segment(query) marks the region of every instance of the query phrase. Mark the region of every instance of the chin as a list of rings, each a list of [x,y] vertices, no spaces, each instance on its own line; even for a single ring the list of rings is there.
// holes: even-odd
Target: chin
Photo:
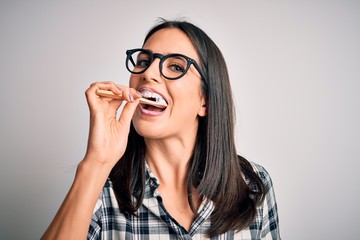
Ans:
[[[153,139],[160,138],[163,134],[165,131],[164,127],[157,123],[142,121],[133,121],[133,125],[137,133],[141,136],[145,138],[149,138]]]

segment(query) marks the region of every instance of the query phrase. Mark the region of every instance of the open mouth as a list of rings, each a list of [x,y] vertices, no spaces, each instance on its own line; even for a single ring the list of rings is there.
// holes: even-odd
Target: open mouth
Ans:
[[[140,91],[140,92],[143,98],[149,100],[141,103],[142,108],[148,111],[157,112],[161,112],[165,110],[167,106],[167,102],[166,101],[162,96],[157,93],[151,91],[147,89],[144,89]]]

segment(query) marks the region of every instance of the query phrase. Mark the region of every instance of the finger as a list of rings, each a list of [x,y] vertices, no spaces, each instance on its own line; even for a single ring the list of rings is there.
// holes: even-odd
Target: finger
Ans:
[[[132,94],[134,98],[134,99],[138,99],[142,97],[141,93],[132,88],[129,88],[130,94]]]
[[[115,116],[117,112],[123,103],[123,101],[122,100],[118,100],[114,99],[109,102],[109,107],[110,113],[111,111],[114,116]]]
[[[131,127],[130,126],[131,121],[138,104],[139,104],[139,101],[137,100],[132,101],[134,102],[128,102],[126,103],[122,112],[120,115],[119,120],[118,120],[121,124],[127,128]]]
[[[132,102],[142,97],[141,93],[132,88],[128,88],[126,86],[123,90],[124,100],[131,103]],[[113,101],[115,102],[110,102],[111,107],[116,113],[120,107],[122,102],[121,102]],[[137,103],[134,109],[129,111],[133,111],[135,110],[138,103]],[[129,118],[132,118],[133,113],[130,113],[131,117]],[[122,87],[121,85],[117,85],[118,87]],[[127,111],[125,108],[123,110]],[[129,97],[124,97],[127,96]],[[127,121],[126,119],[125,121]],[[130,94],[127,94],[128,93]]]
[[[98,87],[99,88],[95,90],[102,90],[109,91],[118,96],[122,96],[123,94],[123,90],[127,88],[129,88],[128,87],[116,84],[114,82],[106,81],[107,82],[102,82],[97,85]]]
[[[104,83],[94,82],[96,83],[92,83],[88,89],[85,92],[86,97],[89,107],[92,108],[94,107],[95,103],[99,101],[99,98],[96,93],[96,90],[100,88],[100,85],[104,85]]]
[[[123,99],[129,102],[133,102],[136,98],[137,99],[141,97],[141,94],[134,89],[132,88],[127,87],[120,85],[117,84],[117,87],[122,89]]]
[[[133,101],[138,99],[141,98],[141,93],[140,93],[134,89],[133,88],[129,88],[125,87],[126,88],[122,89],[123,96],[123,100],[119,101],[120,100],[116,101],[115,100],[110,102],[110,107],[116,111],[118,110],[121,105],[122,101],[133,102]],[[119,87],[122,85],[116,85]]]
[[[121,86],[109,81],[105,81],[103,82],[96,82],[92,84],[91,85],[86,91],[86,96],[88,103],[90,107],[94,106],[96,103],[100,103],[100,101],[105,100],[109,102],[113,100],[113,98],[105,97],[101,97],[97,94],[97,90],[103,90],[110,91],[119,96],[123,95],[122,92],[123,87],[125,89],[129,87]]]

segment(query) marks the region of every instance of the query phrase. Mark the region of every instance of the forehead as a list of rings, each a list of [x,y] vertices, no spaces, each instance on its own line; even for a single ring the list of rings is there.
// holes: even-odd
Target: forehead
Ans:
[[[154,33],[145,43],[143,47],[144,49],[148,49],[155,53],[167,54],[174,53],[179,53],[187,56],[194,59],[194,60],[198,61],[198,56],[196,50],[191,42],[189,38],[185,33],[178,29],[174,28],[165,28],[167,29],[162,29]]]

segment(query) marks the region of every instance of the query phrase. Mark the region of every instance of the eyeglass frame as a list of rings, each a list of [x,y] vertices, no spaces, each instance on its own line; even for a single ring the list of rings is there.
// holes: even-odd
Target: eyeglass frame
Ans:
[[[125,63],[127,69],[130,73],[135,74],[141,74],[143,73],[149,68],[156,58],[159,58],[160,60],[159,64],[159,68],[161,75],[165,78],[169,80],[175,80],[179,79],[185,75],[187,73],[190,68],[191,64],[193,64],[195,68],[199,73],[202,79],[205,80],[205,77],[200,67],[195,60],[185,55],[177,53],[170,53],[172,54],[165,55],[158,53],[154,53],[147,49],[138,48],[134,49],[131,49],[126,51],[126,55],[127,55]],[[167,59],[171,57],[176,57],[176,56],[184,58],[187,62],[187,65],[183,73],[182,73],[177,77],[168,77],[164,75],[162,70],[163,66],[163,62]],[[131,55],[137,51],[141,51],[147,53],[150,57],[149,65],[139,72],[135,72],[131,70],[130,69],[128,65],[129,60],[134,66],[135,67],[136,65],[133,58],[131,58]]]

